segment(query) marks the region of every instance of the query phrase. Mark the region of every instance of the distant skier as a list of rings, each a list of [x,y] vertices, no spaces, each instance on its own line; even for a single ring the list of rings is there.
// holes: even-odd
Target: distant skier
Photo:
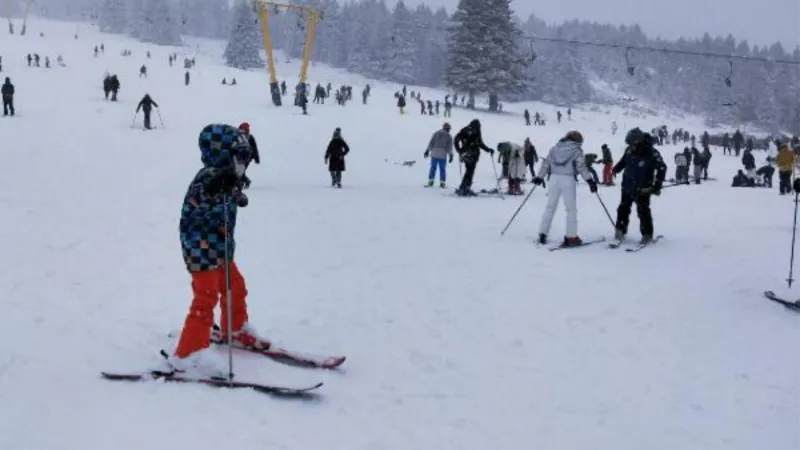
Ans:
[[[2,95],[3,111],[4,117],[9,115],[13,117],[15,115],[14,98],[15,92],[15,88],[11,81],[9,77],[6,77],[4,83],[0,89],[0,94]]]
[[[755,172],[756,166],[755,159],[751,151],[745,148],[742,158],[742,163],[746,172],[746,175],[750,178],[755,178]]]
[[[526,126],[530,126],[531,124],[531,118],[530,113],[528,109],[525,109],[523,114]]]
[[[617,163],[612,171],[616,174],[624,171],[621,188],[622,196],[617,212],[615,238],[622,242],[627,234],[632,204],[636,203],[642,237],[640,243],[645,244],[652,242],[654,229],[650,203],[651,195],[660,195],[666,173],[667,168],[660,154],[652,145],[652,137],[644,133],[638,128],[634,128],[627,133],[625,140],[628,147],[623,156]]]
[[[143,77],[147,78],[147,67],[144,65],[143,64],[140,68],[140,72],[139,74],[140,78]]]
[[[531,176],[531,181],[533,184],[533,179],[536,177],[535,166],[538,162],[539,158],[535,147],[531,142],[530,138],[526,138],[524,142],[524,160],[526,166],[530,172]]]
[[[677,152],[674,157],[675,166],[675,182],[679,184],[689,183],[689,163],[686,154],[683,152]]]
[[[703,180],[708,180],[708,170],[712,156],[709,148],[705,148],[701,154],[702,160],[702,170]]]
[[[561,199],[563,197],[566,213],[566,232],[562,245],[566,247],[580,246],[582,242],[578,234],[576,187],[578,173],[587,182],[592,193],[597,193],[597,184],[585,163],[585,157],[582,149],[583,137],[579,131],[570,131],[551,149],[540,167],[539,176],[534,179],[534,184],[541,186],[544,182],[543,176],[549,176],[548,201],[542,217],[539,229],[538,242],[544,245],[548,240],[548,236],[556,210]]]
[[[159,107],[157,103],[148,95],[150,94],[146,94],[139,103],[136,110],[137,115],[140,110],[142,110],[144,117],[144,128],[147,130],[151,130],[151,113],[154,106],[157,108]]]
[[[120,82],[117,76],[118,75],[112,75],[109,82],[109,86],[112,94],[111,99],[112,102],[116,102],[117,100],[118,93],[120,89]]]
[[[693,146],[691,150],[693,159],[693,176],[695,184],[701,184],[702,178],[702,171],[704,163],[704,159],[701,152],[697,148]]]
[[[779,173],[779,194],[782,195],[790,193],[792,188],[791,179],[796,163],[796,156],[792,151],[788,144],[779,145],[779,150],[775,160]]]
[[[190,84],[190,72],[188,71],[186,71],[184,76],[185,86],[189,86]]]
[[[424,155],[425,158],[431,157],[427,187],[431,187],[434,185],[437,168],[439,172],[440,188],[446,188],[447,170],[447,164],[453,162],[453,138],[450,133],[451,127],[449,123],[445,122],[442,128],[433,134]]]
[[[332,138],[328,145],[324,158],[325,162],[328,166],[331,177],[332,187],[342,188],[342,174],[345,170],[345,156],[349,154],[350,148],[342,137],[340,128],[336,128]]]
[[[252,161],[260,165],[260,155],[255,137],[251,133],[250,123],[244,122],[239,125],[239,129],[247,139],[250,150],[250,156],[245,163],[245,172],[243,172],[240,178],[244,188],[249,188],[251,184],[251,179],[246,175],[246,171]]]
[[[479,159],[481,150],[485,151],[493,156],[494,150],[486,145],[482,140],[481,125],[479,119],[474,119],[468,125],[458,132],[454,139],[454,146],[459,155],[460,159],[464,164],[465,170],[460,186],[456,192],[460,196],[473,196],[477,195],[471,189],[475,170]]]
[[[202,377],[226,377],[226,362],[209,349],[211,328],[214,322],[214,308],[222,300],[221,334],[226,341],[229,332],[234,345],[245,348],[268,349],[271,343],[257,335],[250,326],[246,302],[247,291],[244,279],[234,259],[235,246],[234,237],[238,207],[247,207],[247,197],[236,189],[250,151],[245,138],[236,128],[228,125],[208,125],[200,132],[199,143],[203,165],[189,186],[183,203],[179,228],[184,261],[192,279],[193,300],[174,353],[166,362],[175,370],[192,372]],[[230,291],[232,331],[228,329],[226,293]]]
[[[400,115],[404,115],[404,109],[406,105],[406,103],[405,96],[399,93],[394,94],[397,98],[397,106],[399,110]]]
[[[772,188],[772,180],[774,175],[775,169],[771,164],[766,164],[757,170],[756,173],[758,176],[762,177],[762,183],[764,187],[768,188]]]

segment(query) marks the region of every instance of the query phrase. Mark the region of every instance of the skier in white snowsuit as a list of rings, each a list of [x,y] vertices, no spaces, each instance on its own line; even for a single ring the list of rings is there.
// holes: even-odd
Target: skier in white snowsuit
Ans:
[[[577,233],[578,226],[576,196],[577,175],[580,174],[588,184],[592,193],[597,193],[597,184],[586,166],[584,154],[581,147],[584,138],[578,131],[570,131],[549,152],[548,156],[544,159],[540,169],[540,175],[549,175],[548,201],[541,222],[539,232],[539,241],[542,245],[547,242],[547,238],[559,201],[563,196],[567,216],[566,231],[563,246],[577,246],[583,244]],[[540,185],[545,182],[540,176],[534,179],[535,184]]]

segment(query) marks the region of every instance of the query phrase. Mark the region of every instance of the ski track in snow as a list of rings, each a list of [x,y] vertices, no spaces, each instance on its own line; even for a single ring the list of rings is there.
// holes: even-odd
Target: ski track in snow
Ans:
[[[310,117],[301,117],[295,107],[272,108],[265,71],[237,72],[220,65],[221,43],[194,39],[180,51],[199,54],[190,87],[183,87],[183,68],[167,66],[168,47],[147,46],[82,25],[79,40],[72,40],[76,25],[31,19],[28,38],[0,33],[4,73],[16,82],[18,118],[0,120],[4,175],[0,179],[1,231],[8,251],[0,266],[0,286],[5,323],[0,329],[0,447],[4,449],[303,449],[356,450],[445,449],[786,450],[800,449],[799,317],[761,298],[765,288],[793,299],[797,294],[784,289],[793,214],[791,200],[773,190],[728,188],[740,161],[715,151],[710,170],[720,181],[665,190],[653,203],[656,231],[666,238],[636,255],[602,245],[552,253],[533,245],[546,194],[537,190],[504,238],[498,234],[522,199],[449,199],[445,190],[420,188],[428,174],[422,151],[443,119],[397,114],[392,95],[398,86],[374,82],[369,106],[359,104],[363,78],[314,64],[309,81],[353,84],[356,98],[348,107],[310,105]],[[189,279],[181,258],[177,228],[184,191],[200,165],[196,136],[206,123],[250,121],[262,153],[262,164],[251,166],[250,206],[239,212],[237,260],[248,282],[251,322],[264,333],[295,350],[349,357],[339,373],[283,367],[256,355],[236,354],[236,373],[243,380],[299,385],[319,380],[326,382],[315,402],[277,400],[253,392],[217,390],[204,386],[117,383],[100,380],[99,371],[141,370],[159,362],[158,350],[175,344],[166,335],[181,326],[190,301]],[[482,120],[487,144],[530,136],[542,154],[571,127],[581,130],[592,153],[607,141],[619,159],[624,135],[610,136],[608,125],[654,127],[662,118],[631,119],[615,108],[608,114],[575,108],[575,121],[540,129],[521,126],[522,118],[453,111],[455,132],[476,116]],[[352,148],[342,191],[331,190],[322,154],[336,125]],[[585,238],[611,234],[607,216],[584,184],[579,189],[580,234]],[[136,104],[146,91],[159,103],[166,128],[147,133],[129,128]],[[65,57],[67,68],[28,69],[22,60],[28,52]],[[119,104],[104,102],[100,87],[105,70],[119,74],[122,85]],[[477,189],[494,187],[491,162],[483,156],[476,177]],[[703,131],[700,118],[667,119],[669,127]],[[299,63],[281,60],[278,73],[293,87]],[[619,196],[618,187],[599,190],[613,215]],[[559,210],[551,234],[555,239],[564,231],[563,209]],[[418,160],[414,168],[385,164],[385,160]],[[220,86],[220,79],[235,76],[241,85],[235,88]],[[672,145],[660,149],[674,174]],[[92,46],[105,42],[106,56],[92,58]],[[451,164],[449,185],[458,185],[458,167]],[[141,63],[147,62],[150,79],[136,77]],[[532,103],[531,107],[555,116],[554,108]],[[630,237],[638,239],[638,220],[633,216]],[[134,58],[119,57],[123,46],[134,50]]]

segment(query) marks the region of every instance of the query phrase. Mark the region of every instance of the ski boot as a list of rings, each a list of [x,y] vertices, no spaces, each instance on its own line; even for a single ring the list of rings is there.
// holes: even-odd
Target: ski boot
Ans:
[[[614,239],[619,242],[623,242],[625,239],[625,233],[621,230],[617,229],[616,231],[615,229]]]
[[[165,351],[161,350],[161,355],[165,358],[167,367],[166,372],[178,373],[189,377],[219,379],[227,379],[227,373],[228,369],[225,360],[210,348],[206,348],[192,353],[184,358],[180,358],[175,355],[168,355]]]
[[[654,241],[653,235],[643,235],[639,243],[639,245],[647,245],[653,242],[653,239]]]
[[[269,350],[273,344],[270,341],[260,336],[247,323],[239,330],[234,332],[231,339],[234,347],[244,348],[256,350]],[[221,328],[215,324],[212,330],[212,341],[222,343],[227,343],[227,336],[223,335]]]
[[[538,238],[538,243],[541,245],[545,245],[547,242],[547,235],[543,233],[539,233]]]
[[[430,180],[429,180],[426,186],[427,187],[429,188],[434,186],[434,180],[432,179]]]
[[[441,180],[440,185],[439,183],[440,188],[445,189],[446,187],[446,182],[442,181]]]
[[[580,246],[584,243],[583,242],[580,237],[577,236],[573,237],[566,237],[565,235],[562,245],[562,247],[575,247]]]

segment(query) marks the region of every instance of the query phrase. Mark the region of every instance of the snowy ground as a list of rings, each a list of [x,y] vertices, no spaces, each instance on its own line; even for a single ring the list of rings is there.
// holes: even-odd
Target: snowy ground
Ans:
[[[597,246],[551,253],[532,244],[546,197],[537,191],[504,238],[498,234],[522,199],[451,199],[445,191],[422,189],[427,174],[421,152],[442,119],[396,114],[392,86],[374,82],[371,104],[311,106],[311,117],[302,117],[296,108],[270,106],[265,72],[238,73],[219,65],[220,43],[198,42],[180,51],[199,53],[191,87],[183,87],[183,70],[166,65],[170,48],[148,47],[84,27],[76,41],[74,25],[32,20],[29,37],[0,35],[4,71],[17,85],[18,118],[0,120],[2,234],[8,251],[0,267],[0,301],[6,322],[0,329],[0,449],[286,449],[373,450],[439,449],[790,450],[800,448],[799,317],[761,298],[764,288],[795,297],[784,289],[794,204],[774,190],[728,188],[739,161],[716,153],[710,170],[720,181],[665,190],[653,203],[657,232],[667,236],[658,246],[634,255]],[[261,143],[263,164],[251,168],[250,206],[240,213],[237,259],[248,281],[251,318],[259,330],[292,348],[349,356],[341,373],[306,371],[237,353],[237,373],[240,379],[293,384],[324,380],[318,402],[277,401],[256,393],[193,386],[117,384],[99,379],[101,370],[138,370],[157,362],[157,351],[173,344],[165,335],[181,326],[190,298],[189,280],[180,255],[177,228],[180,205],[188,183],[200,165],[196,134],[207,123],[249,121]],[[633,126],[632,119],[574,109],[575,122],[543,128],[523,128],[520,118],[454,112],[454,129],[479,116],[489,145],[530,136],[543,151],[571,127],[583,130],[590,150],[607,141],[619,158],[623,142],[607,132],[612,119]],[[352,149],[342,191],[331,191],[322,155],[334,127],[340,126]],[[584,239],[612,233],[600,205],[583,184],[579,192],[580,231]],[[147,91],[158,101],[166,128],[148,133],[130,128],[136,102]],[[22,61],[28,51],[66,59],[67,68],[28,69]],[[120,74],[121,103],[102,100],[101,81],[104,71]],[[349,74],[315,65],[311,82],[347,82]],[[492,166],[483,158],[475,187],[493,187]],[[688,118],[667,125],[702,132],[700,119]],[[613,188],[600,190],[612,213],[620,194]],[[414,168],[386,164],[386,160],[418,160]],[[236,75],[239,88],[219,86],[220,79]],[[103,41],[107,55],[94,59],[91,47]],[[295,76],[297,64],[281,64],[281,75]],[[147,62],[151,78],[137,79],[138,66]],[[561,212],[554,223],[553,236],[564,232]],[[637,124],[648,130],[661,122],[651,117]],[[134,51],[132,59],[118,56],[124,46]],[[661,149],[670,162],[676,148]],[[637,236],[638,220],[632,219],[631,234]],[[350,82],[359,94],[361,78]],[[459,171],[452,165],[451,186]]]

